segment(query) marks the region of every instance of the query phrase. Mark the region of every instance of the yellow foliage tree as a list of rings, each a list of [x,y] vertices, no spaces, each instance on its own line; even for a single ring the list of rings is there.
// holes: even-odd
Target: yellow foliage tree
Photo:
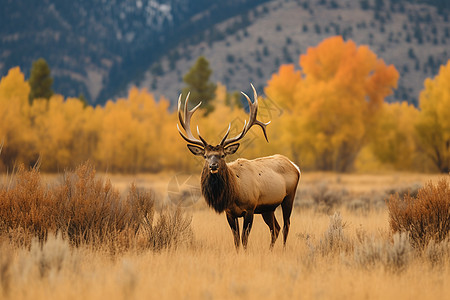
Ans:
[[[326,39],[315,48],[309,48],[306,54],[300,56],[300,65],[302,73],[295,71],[293,66],[282,66],[279,73],[273,76],[269,82],[266,91],[267,95],[276,102],[279,96],[281,103],[286,104],[287,110],[294,117],[290,118],[283,117],[288,123],[286,127],[292,129],[289,133],[290,137],[284,139],[291,142],[284,146],[291,149],[295,160],[299,161],[305,167],[323,170],[346,171],[350,170],[359,151],[366,142],[366,138],[374,124],[375,116],[379,112],[384,98],[396,87],[399,74],[392,65],[388,66],[380,59],[366,46],[358,46],[352,41],[345,42],[341,36],[337,36]],[[289,84],[283,86],[283,81]]]
[[[11,169],[16,161],[24,162],[28,164],[37,158],[31,152],[33,141],[33,134],[27,129],[30,128],[28,117],[29,110],[28,99],[30,88],[19,68],[20,67],[16,67],[9,70],[8,74],[0,80],[0,144],[4,144],[0,157],[0,169]]]
[[[416,139],[415,122],[418,118],[419,112],[413,105],[409,105],[406,101],[401,103],[384,103],[381,111],[379,115],[375,130],[371,136],[369,145],[374,155],[381,163],[388,164],[399,170],[408,170],[420,168],[419,162],[423,162],[418,156]]]
[[[69,167],[73,168],[90,158],[95,148],[98,137],[98,128],[92,107],[84,107],[84,103],[77,98],[69,98],[65,100],[61,95],[54,95],[48,101],[44,99],[35,99],[32,104],[30,111],[31,126],[30,131],[33,131],[36,138],[35,146],[41,157],[42,164],[41,167],[43,171],[54,171],[63,170]]]
[[[361,147],[367,144],[368,136],[374,136],[376,141],[388,146],[401,139],[394,147],[383,148],[371,147],[378,158],[401,168],[411,165],[411,156],[405,155],[398,161],[393,161],[403,152],[413,153],[411,125],[417,111],[406,105],[382,105],[384,99],[396,85],[398,74],[394,67],[388,66],[365,46],[357,47],[352,41],[344,42],[341,37],[334,37],[326,40],[300,57],[301,72],[292,65],[283,65],[269,82],[265,90],[267,97],[259,100],[258,119],[264,122],[273,121],[267,129],[270,144],[266,142],[258,128],[251,130],[241,142],[241,146],[237,155],[250,158],[278,153],[286,154],[303,167],[325,170],[345,171],[350,169]],[[1,154],[2,168],[9,168],[19,161],[31,165],[41,156],[43,171],[56,171],[75,166],[88,159],[93,160],[99,168],[113,172],[157,172],[168,169],[188,171],[198,170],[203,164],[203,159],[194,160],[176,130],[177,117],[176,109],[169,107],[169,101],[163,98],[157,101],[149,91],[132,88],[126,98],[108,102],[104,107],[85,107],[79,99],[73,98],[64,99],[61,95],[53,95],[49,101],[38,100],[28,103],[29,86],[19,68],[14,68],[0,81],[0,142],[4,139],[5,145]],[[194,116],[192,127],[198,125],[203,137],[212,144],[218,144],[231,122],[231,136],[239,134],[248,115],[245,110],[227,105],[227,90],[219,83],[213,103],[216,108],[206,118],[199,114]],[[426,117],[420,126],[429,125],[430,116],[424,113],[432,110],[424,99],[422,111]],[[448,123],[439,121],[440,126],[448,129]],[[381,134],[386,129],[391,129],[388,135]],[[384,121],[374,127],[378,118]],[[430,99],[437,96],[430,91]]]
[[[100,127],[101,131],[98,149],[96,156],[101,165],[111,171],[132,172],[137,172],[142,170],[155,172],[161,170],[165,167],[167,151],[166,138],[171,136],[164,136],[167,132],[164,127],[170,124],[176,124],[174,117],[168,113],[168,108],[169,104],[167,100],[162,99],[157,103],[153,96],[145,90],[140,91],[136,88],[131,88],[127,99],[119,99],[115,102],[110,101],[106,104],[105,108],[97,107],[97,110],[103,110],[101,123]]]
[[[62,95],[54,95],[47,101],[36,99],[30,106],[28,99],[30,88],[19,68],[14,68],[0,81],[0,143],[4,144],[1,155],[0,169],[11,169],[17,162],[32,165],[41,157],[41,170],[50,172],[59,171],[69,167],[74,167],[89,159],[95,162],[99,168],[114,172],[136,172],[145,171],[156,172],[165,169],[190,170],[196,167],[189,158],[184,143],[180,138],[176,130],[176,113],[169,111],[169,102],[163,98],[158,101],[145,90],[131,89],[127,98],[107,103],[105,107],[87,107],[77,98],[64,99]]]
[[[439,171],[446,173],[450,172],[450,83],[450,59],[445,66],[441,66],[439,73],[434,79],[425,79],[425,89],[421,92],[419,100],[420,104],[420,112],[416,127],[421,141],[422,146]]]

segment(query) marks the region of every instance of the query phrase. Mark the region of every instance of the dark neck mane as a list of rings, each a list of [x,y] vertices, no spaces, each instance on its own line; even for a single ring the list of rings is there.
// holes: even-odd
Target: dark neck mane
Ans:
[[[206,203],[218,213],[223,212],[235,199],[235,179],[230,170],[226,166],[220,168],[218,173],[212,174],[209,171],[208,166],[205,166],[202,171],[201,182],[202,193],[206,201]]]

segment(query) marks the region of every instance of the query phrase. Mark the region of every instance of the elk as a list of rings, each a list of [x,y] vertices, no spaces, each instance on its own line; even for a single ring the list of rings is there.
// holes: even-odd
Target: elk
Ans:
[[[225,157],[236,152],[240,145],[238,141],[242,139],[254,124],[261,127],[267,142],[266,126],[271,122],[265,123],[257,120],[258,100],[255,88],[251,85],[254,95],[254,103],[245,93],[241,92],[248,101],[249,109],[249,120],[244,122],[244,126],[239,135],[228,139],[231,123],[226,133],[219,144],[214,146],[206,142],[200,133],[197,125],[197,131],[198,139],[192,134],[190,126],[191,117],[200,106],[201,102],[191,110],[188,110],[189,93],[186,97],[183,116],[181,110],[181,94],[178,100],[178,115],[180,123],[186,134],[182,132],[177,124],[178,131],[183,139],[188,143],[187,147],[194,155],[203,156],[205,160],[201,175],[201,190],[207,204],[218,213],[225,212],[228,223],[231,228],[234,238],[234,243],[237,250],[240,246],[240,238],[238,218],[243,217],[242,246],[247,249],[248,238],[253,222],[254,214],[261,214],[271,233],[271,239],[270,248],[272,249],[280,231],[280,226],[277,221],[274,212],[277,207],[281,204],[284,224],[283,229],[283,243],[285,247],[290,225],[290,219],[297,186],[301,175],[300,168],[283,155],[276,155],[249,160],[241,158],[229,163],[225,163]]]

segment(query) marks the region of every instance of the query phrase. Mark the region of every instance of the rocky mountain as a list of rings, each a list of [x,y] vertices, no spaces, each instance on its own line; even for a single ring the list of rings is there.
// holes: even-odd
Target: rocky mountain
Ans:
[[[440,64],[445,64],[450,57],[450,37],[449,2],[440,7],[437,3],[427,4],[416,1],[343,1],[321,0],[273,0],[256,7],[244,15],[231,18],[212,28],[207,29],[194,41],[175,47],[152,69],[148,71],[139,86],[145,87],[159,95],[165,95],[174,101],[183,86],[182,77],[189,69],[199,55],[203,55],[210,61],[213,72],[213,81],[220,81],[230,89],[249,91],[249,82],[253,82],[260,92],[273,73],[278,71],[280,64],[292,63],[298,67],[299,55],[306,53],[308,47],[314,47],[324,39],[336,35],[341,35],[346,39],[351,39],[360,45],[365,44],[388,64],[394,64],[400,74],[399,86],[395,93],[388,101],[406,100],[416,105],[425,78],[437,75]],[[242,28],[236,25],[241,23],[244,18],[249,24]]]
[[[84,0],[75,1],[53,0],[32,1],[22,0],[7,0],[1,2],[0,19],[0,75],[5,75],[10,67],[20,66],[27,76],[32,62],[42,56],[48,61],[55,79],[54,88],[56,92],[69,96],[78,96],[81,92],[92,103],[102,103],[108,99],[113,98],[127,87],[127,83],[135,81],[170,48],[184,40],[189,35],[194,35],[200,30],[235,15],[236,11],[247,10],[262,2],[253,0],[235,0],[220,2],[205,0]]]
[[[125,95],[129,87],[133,85],[146,88],[158,95],[164,95],[174,101],[183,86],[182,77],[189,69],[199,55],[204,55],[210,62],[214,81],[222,82],[231,90],[247,90],[251,81],[260,90],[282,63],[295,63],[298,67],[298,56],[327,37],[339,34],[360,44],[366,44],[388,64],[394,64],[401,74],[398,90],[390,100],[405,100],[416,103],[425,78],[436,75],[439,67],[450,58],[450,2],[445,0],[422,1],[416,0],[273,0],[267,1],[247,0],[219,1],[197,0],[83,0],[70,2],[59,0],[28,1],[22,0],[5,0],[0,11],[0,74],[4,76],[9,68],[18,65],[28,74],[31,62],[42,56],[48,61],[55,79],[54,90],[69,97],[84,94],[91,103],[101,104],[110,99]]]

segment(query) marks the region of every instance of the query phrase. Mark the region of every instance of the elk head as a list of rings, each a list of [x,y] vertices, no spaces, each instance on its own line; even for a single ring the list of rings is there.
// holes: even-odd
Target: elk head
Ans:
[[[220,169],[226,166],[224,158],[228,155],[236,152],[240,144],[237,142],[243,138],[253,125],[259,125],[262,129],[267,142],[266,126],[271,122],[263,123],[256,119],[258,107],[258,100],[256,91],[253,85],[251,85],[254,95],[254,102],[243,92],[241,92],[247,100],[249,105],[249,120],[244,122],[243,128],[240,134],[232,138],[228,138],[232,124],[229,124],[228,129],[226,133],[219,144],[215,146],[209,144],[200,134],[198,126],[197,127],[197,132],[199,139],[195,138],[191,132],[190,123],[191,118],[194,113],[200,106],[201,102],[191,110],[188,110],[189,93],[186,98],[184,108],[184,116],[182,115],[181,108],[181,93],[178,100],[178,114],[180,123],[186,134],[182,132],[177,124],[178,130],[183,139],[188,142],[187,148],[195,155],[202,156],[205,158],[210,173],[214,174],[218,173]]]

